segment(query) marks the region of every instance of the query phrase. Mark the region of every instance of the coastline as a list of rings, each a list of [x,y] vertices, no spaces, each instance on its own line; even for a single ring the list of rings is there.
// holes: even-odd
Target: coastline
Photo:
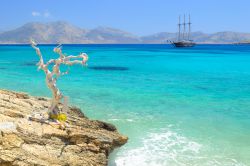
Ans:
[[[59,44],[66,45],[172,45],[169,43],[61,43]],[[198,45],[231,45],[238,44],[234,42],[230,43],[218,43],[202,42],[197,42]],[[26,46],[30,46],[30,43],[0,43],[0,47],[2,45],[12,46],[13,45],[22,46],[22,45]],[[40,43],[37,45],[50,45],[55,46],[53,45],[58,45],[58,43]],[[241,43],[244,44],[250,44],[248,43]],[[240,43],[239,41],[238,43]]]
[[[30,116],[35,113],[40,113],[48,108],[49,104],[49,99],[42,97],[32,97],[25,93],[16,92],[0,89],[0,154],[0,164],[7,165],[98,165],[103,166],[108,164],[108,157],[114,148],[122,146],[127,142],[128,138],[118,133],[117,129],[114,125],[96,120],[91,120],[84,116],[80,109],[71,106],[66,113],[68,117],[67,122],[68,126],[64,131],[50,124],[28,120]]]

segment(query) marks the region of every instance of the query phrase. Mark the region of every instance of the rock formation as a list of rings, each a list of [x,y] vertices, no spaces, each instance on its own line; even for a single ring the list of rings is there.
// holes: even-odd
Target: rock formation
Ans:
[[[119,134],[115,127],[111,124],[95,120],[89,120],[77,107],[70,107],[66,113],[68,117],[67,121],[68,127],[63,131],[52,124],[37,122],[30,119],[34,113],[46,113],[46,111],[50,105],[48,98],[38,97],[33,97],[23,93],[12,92],[5,90],[0,90],[0,165],[3,166],[15,165],[20,166],[30,166],[34,165],[41,166],[78,166],[102,166],[107,165],[107,159],[110,152],[116,147],[118,147],[126,143],[128,138]],[[61,109],[62,105],[60,103],[59,108]]]

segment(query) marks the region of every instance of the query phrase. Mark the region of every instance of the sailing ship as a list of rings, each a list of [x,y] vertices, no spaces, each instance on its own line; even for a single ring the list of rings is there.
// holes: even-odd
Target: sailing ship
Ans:
[[[189,20],[186,24],[186,16],[184,15],[183,23],[181,23],[181,18],[179,15],[178,31],[178,36],[177,41],[170,42],[176,47],[192,47],[196,45],[196,43],[192,42],[194,41],[189,38],[191,38],[190,33],[191,35],[191,23],[192,25],[190,18],[190,14],[189,16]],[[188,27],[188,32],[187,29],[187,25]]]

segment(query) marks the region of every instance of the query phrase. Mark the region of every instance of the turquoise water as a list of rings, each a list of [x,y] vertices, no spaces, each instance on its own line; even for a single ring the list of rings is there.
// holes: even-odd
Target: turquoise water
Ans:
[[[114,151],[110,157],[110,166],[177,166],[187,165],[208,166],[212,165],[231,166],[241,166],[250,165],[250,46],[218,45],[202,45],[187,49],[177,49],[164,45],[67,45],[62,48],[67,54],[77,54],[83,51],[89,54],[89,67],[73,66],[70,70],[70,74],[59,79],[58,84],[64,95],[69,96],[71,104],[81,107],[87,116],[94,119],[98,119],[113,123],[118,127],[119,131],[129,137],[129,142],[124,146]],[[27,92],[33,95],[42,96],[50,96],[50,92],[46,87],[43,73],[34,66],[38,59],[34,51],[28,46],[0,46],[0,88]],[[41,50],[47,59],[56,56],[52,51],[53,46],[41,46]]]

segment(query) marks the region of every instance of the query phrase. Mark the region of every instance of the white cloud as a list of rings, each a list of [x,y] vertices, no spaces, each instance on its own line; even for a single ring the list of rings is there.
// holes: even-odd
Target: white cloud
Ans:
[[[34,11],[30,14],[34,17],[42,17],[47,18],[51,16],[50,12],[48,11],[42,12]]]
[[[41,16],[41,13],[36,11],[34,11],[30,14],[32,14],[32,16],[37,17],[37,16]]]
[[[49,11],[47,11],[43,13],[43,16],[46,17],[50,17],[51,15]]]

